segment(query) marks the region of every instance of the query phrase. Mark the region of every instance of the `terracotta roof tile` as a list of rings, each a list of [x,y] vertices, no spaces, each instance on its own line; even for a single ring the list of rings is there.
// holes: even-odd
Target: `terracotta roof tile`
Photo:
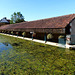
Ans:
[[[38,20],[35,21],[25,22],[13,24],[2,26],[1,25],[0,29],[18,29],[31,28],[65,28],[71,21],[72,20],[75,18],[75,14],[69,14],[71,15],[67,15],[56,17],[50,18]]]

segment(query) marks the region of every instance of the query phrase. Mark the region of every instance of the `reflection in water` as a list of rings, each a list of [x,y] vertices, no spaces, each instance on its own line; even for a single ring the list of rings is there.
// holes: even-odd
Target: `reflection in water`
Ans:
[[[2,52],[4,50],[12,49],[12,46],[8,43],[0,43],[0,52]]]
[[[3,44],[7,46],[8,46],[8,43],[4,42]]]

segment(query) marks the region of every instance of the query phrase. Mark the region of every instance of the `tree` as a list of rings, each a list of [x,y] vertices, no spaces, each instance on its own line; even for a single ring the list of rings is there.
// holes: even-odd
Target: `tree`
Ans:
[[[16,12],[18,13],[14,12],[11,16],[10,24],[18,23],[26,21],[24,20],[24,16],[20,13],[22,12]]]

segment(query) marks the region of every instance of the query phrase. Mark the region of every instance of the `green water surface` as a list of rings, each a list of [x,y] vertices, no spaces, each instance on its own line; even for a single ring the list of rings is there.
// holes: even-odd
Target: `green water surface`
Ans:
[[[47,45],[34,42],[21,39],[11,37],[3,35],[0,34],[0,41],[1,43],[4,42],[6,43],[7,42],[14,48],[12,49],[13,48],[6,50],[2,50],[4,51],[0,52],[0,75],[75,75],[75,50],[70,50],[56,47]]]

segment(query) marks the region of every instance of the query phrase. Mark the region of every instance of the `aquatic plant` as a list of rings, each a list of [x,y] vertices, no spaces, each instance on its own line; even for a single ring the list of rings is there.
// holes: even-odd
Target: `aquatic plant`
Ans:
[[[20,39],[8,36],[2,35],[0,35],[0,42],[8,42],[13,46],[13,50],[4,51],[1,53],[0,54],[0,75],[54,75],[52,74],[57,75],[74,75],[75,73],[75,52],[73,49],[72,51],[63,49],[64,48],[60,48],[48,45],[34,42],[32,41],[34,44],[33,46],[31,43],[32,42],[27,40],[21,39]]]

